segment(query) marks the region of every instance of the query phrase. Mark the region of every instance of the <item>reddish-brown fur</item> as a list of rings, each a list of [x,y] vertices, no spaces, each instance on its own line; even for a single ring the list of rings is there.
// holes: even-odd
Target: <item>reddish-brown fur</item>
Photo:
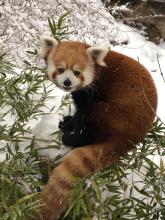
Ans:
[[[86,53],[85,48],[87,48],[87,45],[78,42],[77,41],[75,46],[75,42],[70,41],[68,42],[63,41],[57,45],[57,47],[54,51],[53,56],[53,60],[56,66],[60,64],[61,64],[62,60],[63,62],[64,60],[67,65],[66,68],[68,69],[72,69],[75,64],[79,64],[80,68],[81,69],[83,70],[86,66],[87,63],[89,59],[88,55]],[[76,53],[75,51],[76,48]]]
[[[42,194],[43,207],[41,209],[41,214],[44,220],[57,220],[64,211],[68,205],[68,195],[73,185],[73,180],[75,176],[83,177],[91,175],[96,171],[101,170],[115,162],[123,155],[141,141],[152,126],[152,123],[155,117],[155,113],[157,105],[157,95],[154,83],[148,71],[140,64],[136,61],[126,56],[116,52],[110,51],[107,55],[104,60],[107,65],[106,68],[95,64],[95,79],[94,86],[97,92],[99,99],[97,103],[92,104],[86,112],[87,116],[88,131],[91,136],[94,135],[97,139],[96,143],[90,146],[78,148],[70,152],[69,154],[58,167],[54,170],[52,175]],[[87,47],[87,45],[74,42],[71,43],[61,42],[57,48],[57,54],[55,50],[55,63],[64,60],[71,66],[77,62],[82,64],[82,69],[84,68],[88,59],[85,52]],[[65,47],[65,51],[61,49]]]

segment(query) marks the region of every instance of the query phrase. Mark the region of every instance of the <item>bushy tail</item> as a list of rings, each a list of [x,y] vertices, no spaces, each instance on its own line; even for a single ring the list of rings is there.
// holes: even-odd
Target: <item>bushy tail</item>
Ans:
[[[55,168],[51,177],[42,194],[42,198],[43,204],[42,208],[41,213],[43,220],[57,220],[65,210],[68,205],[68,195],[73,186],[74,177],[84,177],[92,175],[95,172],[103,169],[118,160],[121,155],[121,149],[124,149],[123,143],[121,147],[120,144],[111,140],[105,143],[88,146],[77,148],[69,153],[67,156],[59,166]]]

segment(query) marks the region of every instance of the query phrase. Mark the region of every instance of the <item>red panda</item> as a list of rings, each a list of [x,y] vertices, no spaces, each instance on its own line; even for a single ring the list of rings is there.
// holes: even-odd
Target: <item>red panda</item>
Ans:
[[[117,161],[123,155],[137,144],[142,141],[145,135],[151,128],[156,114],[157,102],[157,94],[154,82],[149,73],[140,63],[131,58],[106,48],[90,46],[84,43],[71,41],[64,41],[58,42],[54,39],[50,37],[41,37],[41,43],[40,56],[45,59],[47,65],[49,78],[59,87],[64,90],[71,92],[74,103],[76,107],[76,111],[73,117],[67,116],[60,122],[59,126],[63,133],[62,139],[64,144],[75,147],[54,170],[52,175],[49,180],[42,193],[42,199],[43,205],[41,209],[41,215],[43,220],[58,220],[68,205],[68,201],[69,193],[73,187],[74,177],[84,177],[89,176],[109,166]]]

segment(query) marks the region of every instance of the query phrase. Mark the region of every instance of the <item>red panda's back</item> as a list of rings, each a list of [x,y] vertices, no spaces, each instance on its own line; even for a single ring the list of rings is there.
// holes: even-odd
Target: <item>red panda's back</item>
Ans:
[[[152,126],[155,115],[157,104],[157,95],[155,85],[151,76],[147,70],[143,66],[133,59],[121,54],[112,51],[106,56],[105,60],[107,67],[100,68],[99,90],[101,91],[104,102],[109,103],[109,109],[104,110],[104,105],[100,111],[105,115],[105,120],[98,122],[95,118],[95,111],[99,110],[96,105],[91,107],[89,119],[95,128],[96,133],[98,126],[99,136],[101,129],[104,136],[105,132],[107,136],[113,135],[122,138],[122,136],[127,139],[130,139],[136,143],[140,142]],[[105,112],[103,111],[109,111],[109,115]]]

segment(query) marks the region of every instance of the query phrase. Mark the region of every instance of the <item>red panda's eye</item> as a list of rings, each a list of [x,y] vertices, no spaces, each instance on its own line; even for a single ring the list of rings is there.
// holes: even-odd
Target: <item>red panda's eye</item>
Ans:
[[[59,67],[58,70],[59,73],[62,73],[66,70],[62,67]]]
[[[76,70],[73,71],[73,72],[75,76],[79,76],[80,75],[80,71]]]

